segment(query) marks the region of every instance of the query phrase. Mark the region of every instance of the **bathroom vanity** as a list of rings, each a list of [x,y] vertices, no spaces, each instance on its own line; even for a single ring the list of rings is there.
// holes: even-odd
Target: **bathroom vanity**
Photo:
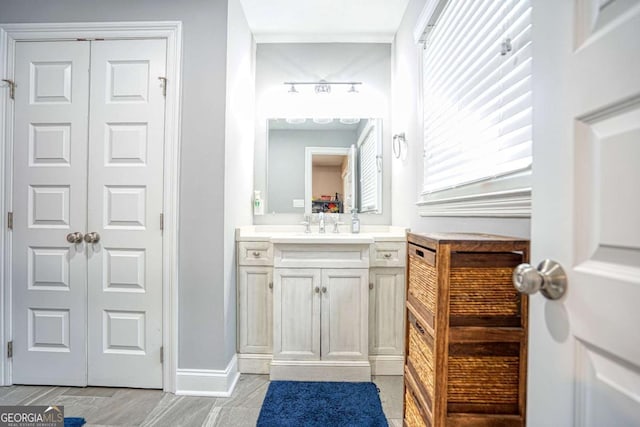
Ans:
[[[369,381],[372,375],[401,375],[403,370],[403,346],[406,240],[406,230],[398,227],[368,226],[360,234],[351,234],[343,230],[339,233],[305,233],[303,227],[273,226],[252,226],[236,229],[238,255],[238,360],[240,373],[270,373],[271,380],[332,380]]]

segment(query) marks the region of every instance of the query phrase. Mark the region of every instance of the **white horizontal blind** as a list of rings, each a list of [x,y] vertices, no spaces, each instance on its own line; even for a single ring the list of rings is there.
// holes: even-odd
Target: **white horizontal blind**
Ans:
[[[434,28],[429,35],[424,54],[424,139],[425,149],[423,193],[430,193],[492,178],[528,168],[532,163],[531,118],[531,0],[449,0]],[[502,45],[509,39],[511,49],[502,55]]]
[[[360,193],[359,212],[378,212],[380,207],[381,179],[381,169],[379,163],[380,157],[378,131],[375,121],[370,121],[368,126],[363,130],[364,136],[360,138],[358,160],[359,158]]]

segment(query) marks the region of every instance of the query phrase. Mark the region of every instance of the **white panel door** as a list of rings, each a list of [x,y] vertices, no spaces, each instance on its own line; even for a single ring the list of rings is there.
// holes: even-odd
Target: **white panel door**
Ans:
[[[88,384],[106,386],[162,387],[161,349],[162,343],[162,232],[160,227],[163,191],[164,103],[161,77],[165,76],[166,48],[164,40],[93,41],[91,56],[90,128],[88,192],[88,232],[98,233],[101,241],[88,245]]]
[[[368,356],[368,269],[322,269],[322,280],[321,291],[322,295],[321,312],[321,356],[323,360],[366,360]]]
[[[86,259],[84,243],[75,244],[66,242],[67,233],[84,232],[86,228],[87,110],[89,78],[89,42],[17,42],[15,49],[15,117],[13,155],[13,205],[14,219],[12,255],[13,382],[20,384],[86,385]]]
[[[274,360],[320,360],[320,269],[289,269],[275,268],[274,273],[274,317],[273,321],[274,345],[273,353]]]
[[[562,264],[568,276],[567,294],[559,301],[550,301],[537,294],[530,299],[530,329],[528,415],[528,426],[639,426],[640,419],[640,247],[640,2],[623,0],[541,1],[533,2],[534,55],[533,70],[533,105],[534,168],[532,230],[532,260],[553,259]]]

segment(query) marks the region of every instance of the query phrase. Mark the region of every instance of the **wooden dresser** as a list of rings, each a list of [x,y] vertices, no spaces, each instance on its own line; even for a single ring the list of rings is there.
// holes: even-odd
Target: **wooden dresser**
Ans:
[[[408,236],[407,291],[404,414],[404,426],[491,426],[512,427],[525,425],[528,297],[518,293],[512,284],[512,271],[518,264],[529,261],[529,241],[505,237],[480,234],[410,234]]]

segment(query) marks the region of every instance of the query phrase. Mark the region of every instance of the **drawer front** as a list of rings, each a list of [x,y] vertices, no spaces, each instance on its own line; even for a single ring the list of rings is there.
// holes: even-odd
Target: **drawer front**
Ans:
[[[414,399],[415,394],[410,387],[406,387],[405,391],[404,420],[404,425],[408,427],[426,427],[427,425],[423,419],[422,412],[417,399],[417,395]]]
[[[415,380],[420,382],[427,393],[427,401],[433,402],[435,386],[435,369],[434,340],[416,318],[410,312],[408,320],[409,338],[407,358],[409,364],[414,370]]]
[[[406,263],[406,242],[377,242],[370,246],[370,260],[371,266],[378,267],[404,267]]]
[[[431,427],[433,424],[433,419],[431,413],[425,405],[424,396],[419,387],[414,376],[408,366],[405,366],[404,385],[404,408],[403,410],[404,426],[411,427]]]
[[[274,267],[279,268],[369,268],[369,244],[284,244],[276,243],[274,246]]]
[[[238,242],[238,265],[255,266],[268,266],[273,265],[273,245],[269,242]]]
[[[523,261],[522,255],[515,253],[454,253],[451,258],[450,267],[450,326],[523,327],[524,321],[523,310],[527,297],[517,292],[512,282],[512,276],[514,268]]]
[[[437,274],[435,264],[435,252],[410,244],[408,250],[409,254],[408,279],[408,284],[407,295],[409,302],[424,314],[425,319],[431,328],[435,328],[435,321],[437,294]]]

